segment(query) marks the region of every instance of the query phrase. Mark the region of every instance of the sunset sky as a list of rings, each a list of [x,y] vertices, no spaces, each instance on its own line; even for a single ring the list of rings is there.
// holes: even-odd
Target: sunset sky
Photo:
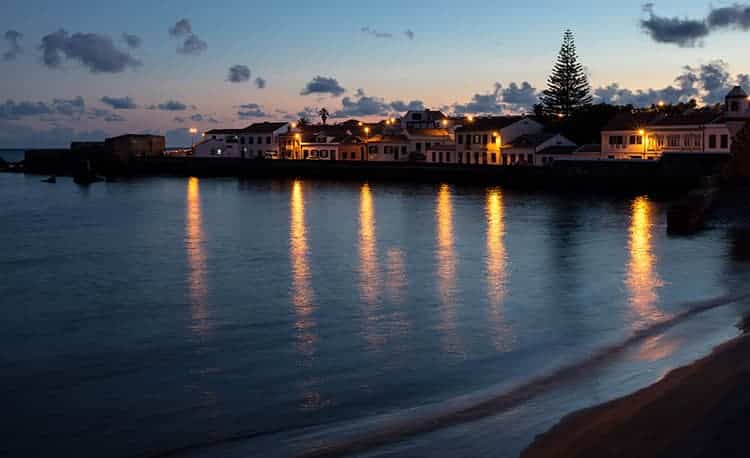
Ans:
[[[295,119],[322,106],[341,119],[397,115],[408,107],[440,108],[449,113],[484,114],[527,111],[544,86],[566,27],[575,31],[579,55],[588,72],[598,101],[646,104],[661,98],[671,101],[693,97],[714,103],[733,83],[747,85],[750,68],[746,44],[750,36],[750,6],[701,0],[662,1],[646,5],[636,2],[567,1],[505,2],[432,0],[428,2],[384,0],[370,3],[349,1],[294,1],[275,2],[246,0],[198,1],[4,0],[0,22],[0,72],[0,147],[64,146],[73,138],[89,139],[127,132],[155,132],[167,134],[171,146],[189,143],[186,128],[240,127],[257,121]]]

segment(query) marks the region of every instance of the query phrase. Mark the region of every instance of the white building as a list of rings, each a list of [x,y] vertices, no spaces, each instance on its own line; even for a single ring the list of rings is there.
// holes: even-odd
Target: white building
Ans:
[[[289,124],[285,122],[265,122],[256,123],[242,129],[216,129],[208,131],[203,134],[203,140],[194,146],[194,156],[201,157],[243,158],[247,159],[260,158],[268,158],[273,159],[280,158],[280,140],[289,130]]]
[[[502,150],[505,144],[510,144],[520,136],[541,133],[544,129],[544,125],[530,117],[514,116],[500,116],[496,117],[466,118],[465,123],[455,129],[455,162],[465,164],[502,165]]]
[[[502,148],[502,165],[534,165],[538,166],[547,164],[553,156],[564,154],[570,154],[578,148],[575,142],[556,132],[543,131],[538,133],[521,135]]]

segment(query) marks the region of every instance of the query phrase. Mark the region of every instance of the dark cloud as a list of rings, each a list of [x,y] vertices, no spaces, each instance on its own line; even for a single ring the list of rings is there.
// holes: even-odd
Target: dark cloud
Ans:
[[[411,29],[407,29],[404,33],[406,37],[410,40],[414,40],[415,36],[415,34]]]
[[[178,46],[177,51],[178,53],[186,55],[195,55],[203,53],[207,48],[207,43],[194,34],[192,30],[192,26],[189,20],[185,18],[179,21],[169,29],[169,35],[174,38],[184,39],[180,46]]]
[[[725,96],[735,84],[744,85],[748,82],[748,75],[740,74],[733,78],[730,73],[726,62],[718,60],[697,67],[689,66],[683,67],[682,73],[675,77],[673,85],[658,89],[653,88],[634,90],[620,87],[617,83],[595,89],[594,94],[597,100],[601,102],[625,105],[631,104],[637,107],[646,107],[661,101],[669,103],[687,102],[691,99],[699,100],[706,104],[713,104],[722,102]]]
[[[299,112],[297,113],[297,117],[306,119],[311,120],[317,117],[319,109],[316,107],[306,106]]]
[[[183,111],[187,110],[188,106],[181,102],[174,100],[169,100],[165,102],[157,105],[152,105],[147,108],[151,110],[174,111]]]
[[[126,121],[126,119],[120,115],[115,113],[111,113],[109,114],[104,116],[104,121],[109,122],[122,122]]]
[[[335,78],[329,77],[316,76],[311,81],[306,84],[305,88],[301,91],[300,95],[323,94],[329,94],[333,96],[340,96],[346,91]]]
[[[177,52],[181,54],[188,55],[197,55],[203,53],[207,48],[207,43],[199,38],[195,35],[189,35],[185,40],[182,45],[177,48]]]
[[[62,29],[43,37],[40,47],[43,53],[43,63],[50,68],[57,68],[61,66],[63,58],[79,61],[83,65],[88,68],[91,73],[117,73],[122,72],[128,68],[136,68],[142,64],[130,54],[116,48],[112,39],[108,36],[92,33],[77,33],[70,35]]]
[[[171,37],[179,38],[185,36],[192,34],[192,27],[190,21],[185,18],[179,21],[173,26],[169,29],[169,33]]]
[[[258,77],[255,80],[255,84],[257,88],[261,89],[265,89],[267,84],[267,82],[264,78]]]
[[[370,35],[376,38],[380,38],[387,39],[393,38],[393,34],[392,33],[384,32],[380,32],[375,29],[368,26],[366,26],[361,28],[362,32]]]
[[[191,115],[189,119],[194,122],[203,123],[201,122],[216,124],[219,122],[216,118],[211,115],[193,114],[195,115]]]
[[[227,81],[234,83],[238,83],[245,82],[249,81],[251,76],[251,71],[247,66],[243,65],[235,65],[230,67],[228,73]]]
[[[499,83],[495,83],[492,90],[486,93],[475,93],[468,102],[455,104],[450,107],[455,114],[468,114],[487,115],[498,114],[508,112],[526,112],[531,110],[534,104],[538,103],[539,92],[528,82],[519,83],[510,83],[506,89]]]
[[[108,133],[102,130],[86,131],[77,131],[71,128],[55,126],[49,129],[36,129],[16,123],[4,122],[0,121],[0,146],[7,148],[65,148],[69,147],[72,141],[100,141],[107,137]]]
[[[106,104],[114,109],[122,110],[129,109],[134,109],[138,108],[136,104],[131,97],[115,97],[105,96],[100,99],[102,103]]]
[[[335,112],[332,117],[339,118],[365,116],[386,115],[390,113],[391,105],[385,102],[382,98],[367,96],[362,89],[358,89],[356,93],[353,97],[344,97],[342,100],[342,109]]]
[[[728,28],[735,28],[744,31],[750,30],[750,5],[734,4],[730,6],[712,9],[707,17],[706,22],[711,29]]]
[[[398,101],[398,100],[391,103],[391,108],[398,112],[417,111],[421,111],[425,109],[425,105],[422,101],[418,100],[414,100],[407,103],[403,101]]]
[[[265,112],[264,112],[261,106],[255,103],[250,103],[248,104],[240,105],[237,114],[240,120],[241,119],[261,118],[270,116]]]
[[[697,19],[658,16],[654,12],[654,3],[646,3],[642,8],[649,18],[641,20],[641,26],[651,37],[655,42],[675,44],[681,47],[694,47],[703,43],[703,39],[707,37],[714,31],[724,29],[734,29],[744,31],[750,30],[750,6],[736,3],[730,6],[710,9],[708,14],[705,18]]]
[[[142,43],[142,39],[138,36],[133,34],[123,33],[123,40],[130,49],[135,49],[140,48]]]
[[[4,35],[4,39],[8,44],[8,50],[3,55],[3,60],[7,61],[11,61],[16,59],[16,57],[22,53],[22,49],[20,45],[20,41],[24,35],[17,31],[13,30],[7,30]]]
[[[85,102],[81,96],[71,99],[54,99],[51,103],[24,101],[17,102],[9,98],[5,103],[0,104],[0,120],[19,120],[23,118],[38,117],[48,117],[60,116],[73,118],[77,118],[84,114],[85,110]]]
[[[186,119],[183,117],[176,117],[175,116],[174,121],[181,124],[186,122]]]

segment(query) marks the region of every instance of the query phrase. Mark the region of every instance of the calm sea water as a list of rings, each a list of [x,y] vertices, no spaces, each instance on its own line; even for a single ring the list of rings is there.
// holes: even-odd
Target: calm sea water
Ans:
[[[1,158],[8,162],[17,162],[23,160],[24,156],[24,150],[16,150],[0,149],[0,158]]]
[[[179,178],[151,178],[78,187],[64,177],[55,184],[40,183],[42,177],[0,174],[0,403],[3,407],[1,452],[14,456],[290,456],[328,446],[328,451],[376,456],[515,456],[533,437],[568,412],[637,389],[737,333],[734,324],[744,313],[750,274],[735,234],[719,224],[692,238],[667,238],[664,204],[650,195],[617,197],[514,192],[493,188],[398,184]],[[505,400],[463,420],[460,412],[488,399]],[[711,310],[685,319],[680,314],[705,306]],[[675,327],[654,326],[672,320]]]

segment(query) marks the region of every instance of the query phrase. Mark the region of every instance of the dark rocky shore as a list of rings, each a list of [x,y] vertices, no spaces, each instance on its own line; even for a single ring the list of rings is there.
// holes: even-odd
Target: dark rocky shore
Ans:
[[[690,365],[674,370],[657,383],[633,394],[568,416],[546,433],[540,436],[521,454],[521,458],[560,458],[643,457],[675,458],[742,457],[750,456],[747,437],[750,421],[750,335],[746,334],[715,349],[712,354]]]

